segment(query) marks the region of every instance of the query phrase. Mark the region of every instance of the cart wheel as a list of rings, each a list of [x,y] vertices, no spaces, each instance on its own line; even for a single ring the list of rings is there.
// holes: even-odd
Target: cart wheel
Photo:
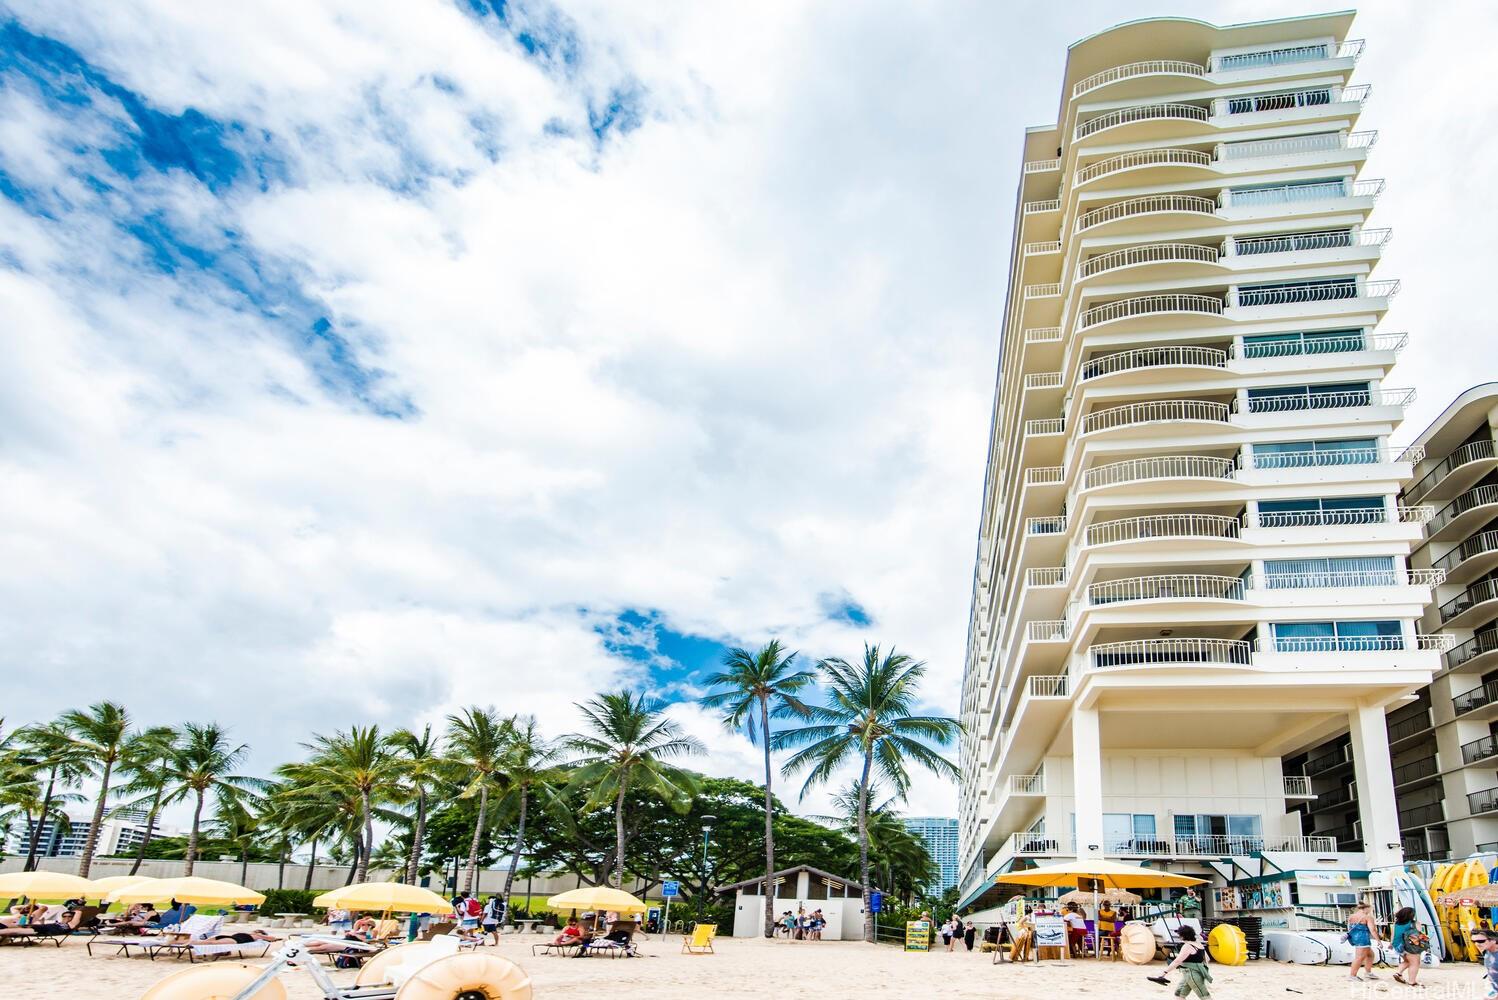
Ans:
[[[464,954],[441,959],[420,969],[396,993],[395,1000],[532,1000],[532,983],[524,970],[509,960],[492,955]]]
[[[239,994],[263,972],[265,968],[243,964],[230,964],[221,962],[182,969],[162,979],[144,993],[141,1000],[239,1000]],[[245,1000],[287,1000],[286,990],[279,980],[272,979]]]

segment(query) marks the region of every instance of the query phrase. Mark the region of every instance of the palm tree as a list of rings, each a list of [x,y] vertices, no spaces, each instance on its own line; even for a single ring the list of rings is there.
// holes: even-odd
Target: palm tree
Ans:
[[[300,762],[280,765],[276,770],[278,781],[273,797],[280,823],[295,837],[310,844],[310,856],[303,889],[310,891],[318,859],[319,848],[323,842],[333,843],[347,833],[345,799],[329,791],[304,772],[305,765]]]
[[[744,731],[751,742],[762,744],[764,753],[765,839],[765,887],[772,885],[775,869],[770,722],[771,718],[808,717],[811,711],[796,694],[815,680],[812,672],[793,670],[796,653],[785,654],[777,638],[753,653],[741,648],[731,649],[724,657],[724,670],[709,676],[705,683],[711,688],[720,688],[701,700],[705,707],[720,709],[726,729]],[[768,889],[764,892],[764,937],[773,937],[775,923],[774,901]]]
[[[431,790],[438,782],[446,765],[430,725],[426,725],[418,736],[413,730],[401,729],[391,735],[390,746],[400,761],[402,778],[415,800],[415,812],[412,822],[412,841],[409,854],[404,864],[406,883],[414,885],[418,879],[421,854],[425,838],[428,798]]]
[[[468,858],[464,891],[474,890],[480,844],[486,826],[488,805],[491,792],[503,790],[504,775],[502,770],[505,756],[511,738],[512,720],[500,718],[492,706],[486,708],[469,707],[459,714],[449,716],[445,743],[448,758],[460,773],[464,784],[460,798],[479,797],[479,806]]]
[[[216,810],[213,825],[216,836],[234,847],[241,861],[240,884],[246,884],[249,851],[260,842],[268,831],[262,824],[263,814],[256,814],[249,806],[245,796],[235,796],[222,802]]]
[[[506,787],[500,802],[501,809],[513,809],[517,816],[514,844],[502,893],[504,912],[508,915],[512,888],[520,855],[524,849],[529,805],[535,797],[543,809],[559,817],[565,817],[565,808],[558,790],[561,783],[561,771],[559,766],[560,748],[540,737],[535,716],[521,716],[513,720],[503,766],[506,777]]]
[[[698,788],[694,776],[665,762],[706,752],[702,742],[683,733],[677,724],[663,715],[661,704],[625,691],[606,693],[577,706],[582,712],[588,732],[567,736],[566,743],[579,757],[570,783],[589,792],[583,810],[597,809],[613,801],[616,838],[614,870],[615,885],[623,886],[625,863],[625,797],[631,789],[661,798],[678,812],[687,812]]]
[[[242,761],[248,750],[246,744],[232,745],[226,730],[214,723],[203,725],[188,722],[182,727],[180,743],[169,764],[167,789],[162,800],[163,807],[191,799],[194,805],[186,855],[184,875],[192,876],[197,857],[204,807],[211,792],[221,806],[229,806],[237,796],[265,787],[264,780],[230,773]]]
[[[303,779],[314,786],[320,786],[335,793],[342,790],[358,799],[359,841],[362,846],[354,876],[354,882],[365,882],[373,847],[373,821],[377,805],[394,797],[399,789],[402,763],[391,750],[389,738],[381,734],[378,726],[361,727],[353,726],[346,732],[337,732],[331,737],[315,735],[312,742],[304,745],[310,752],[310,759],[299,769]]]
[[[177,750],[178,732],[171,727],[157,726],[143,731],[131,741],[120,765],[127,776],[127,782],[117,791],[120,796],[130,799],[115,809],[143,809],[147,814],[146,827],[128,875],[137,875],[152,839],[166,790],[171,761]]]
[[[912,761],[936,774],[957,778],[957,768],[930,745],[949,746],[962,730],[952,718],[914,714],[917,684],[925,672],[925,664],[893,649],[881,657],[880,647],[865,643],[863,659],[855,665],[840,658],[823,659],[818,664],[831,704],[813,709],[813,724],[777,732],[773,738],[775,748],[802,747],[781,768],[785,775],[809,771],[801,792],[802,798],[813,787],[829,780],[841,765],[857,760],[861,766],[858,782],[858,832],[861,880],[867,892],[869,885],[868,808],[872,775],[890,783],[897,797],[903,798],[911,783],[905,762]],[[874,941],[873,914],[865,908],[865,941]]]
[[[906,828],[895,808],[897,801],[894,797],[874,805],[880,794],[878,783],[874,781],[869,791],[866,821],[871,859],[870,866],[877,883],[895,890],[908,902],[914,893],[928,886],[941,874],[922,842]],[[831,816],[813,817],[856,838],[858,826],[859,783],[855,780],[831,798],[838,812]]]
[[[16,733],[14,754],[17,760],[29,764],[38,772],[45,770],[47,778],[37,812],[41,819],[31,826],[24,872],[36,869],[42,824],[58,810],[54,810],[59,790],[75,786],[88,772],[84,752],[60,725],[52,723],[27,727]],[[68,794],[69,801],[78,801],[80,796]]]
[[[79,864],[78,874],[86,879],[90,870],[103,821],[115,766],[126,751],[131,721],[127,711],[118,703],[102,701],[84,710],[69,710],[60,717],[59,724],[82,754],[91,775],[97,775],[100,787]]]

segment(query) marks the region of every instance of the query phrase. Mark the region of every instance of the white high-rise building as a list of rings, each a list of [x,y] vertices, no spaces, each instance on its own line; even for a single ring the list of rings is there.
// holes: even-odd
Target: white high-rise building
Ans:
[[[928,888],[940,893],[956,885],[959,871],[958,844],[958,824],[956,819],[949,817],[906,817],[903,821],[906,829],[921,840],[939,872],[937,882]]]
[[[1400,506],[1399,493],[1419,455],[1389,447],[1413,392],[1385,384],[1406,337],[1377,328],[1399,283],[1375,274],[1388,231],[1365,226],[1383,185],[1363,170],[1376,134],[1359,127],[1369,88],[1351,82],[1362,43],[1347,40],[1351,13],[1222,26],[1175,18],[1130,22],[1082,40],[1069,48],[1057,124],[1026,130],[974,584],[964,689],[960,845],[964,902],[984,906],[1007,870],[1071,856],[1099,855],[1221,878],[1232,871],[1333,864],[1351,870],[1399,862],[1402,848],[1384,713],[1429,682],[1451,637],[1423,635],[1418,627],[1442,570],[1408,566],[1431,508]],[[1358,819],[1342,837],[1312,833],[1307,814],[1291,807],[1314,794],[1306,774],[1286,773],[1282,759],[1349,732]]]

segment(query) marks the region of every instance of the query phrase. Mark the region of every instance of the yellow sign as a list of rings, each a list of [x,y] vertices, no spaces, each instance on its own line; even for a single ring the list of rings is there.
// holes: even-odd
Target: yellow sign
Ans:
[[[905,951],[929,951],[931,942],[931,922],[926,920],[917,920],[906,922]]]

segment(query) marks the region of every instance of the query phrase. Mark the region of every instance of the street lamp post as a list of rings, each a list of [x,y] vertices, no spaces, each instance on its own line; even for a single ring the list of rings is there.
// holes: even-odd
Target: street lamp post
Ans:
[[[710,833],[712,825],[716,820],[716,815],[707,814],[702,817],[703,829],[703,863],[704,885],[703,900],[698,906],[697,911],[700,917],[705,911],[706,899],[708,892],[708,880],[710,875],[709,856]]]

